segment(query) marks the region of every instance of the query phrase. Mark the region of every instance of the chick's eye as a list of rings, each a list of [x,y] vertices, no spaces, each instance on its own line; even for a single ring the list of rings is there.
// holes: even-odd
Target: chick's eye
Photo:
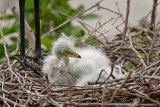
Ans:
[[[72,52],[71,54],[68,50],[67,53],[68,54],[72,55]]]
[[[67,50],[66,51],[67,53],[71,53]]]

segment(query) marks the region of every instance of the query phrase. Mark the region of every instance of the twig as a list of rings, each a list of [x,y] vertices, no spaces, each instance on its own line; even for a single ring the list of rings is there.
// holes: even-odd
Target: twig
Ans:
[[[105,7],[100,6],[97,8],[107,10],[118,15],[120,15],[120,14],[112,10]]]
[[[107,107],[111,106],[115,107],[119,106],[124,107],[132,107],[132,104],[130,103],[104,103],[104,106]],[[85,106],[89,107],[92,106],[90,107],[95,106],[101,106],[101,103],[80,103],[79,106]],[[157,105],[153,104],[147,103],[145,104],[139,104],[139,106],[146,107],[152,107]],[[78,106],[78,105],[77,104],[77,106]]]
[[[125,29],[124,29],[124,34],[126,31],[125,29],[127,29],[127,31],[129,36],[129,42],[132,49],[139,58],[145,69],[146,68],[146,65],[145,62],[142,59],[138,51],[135,49],[132,43],[132,39],[131,39],[132,37],[131,37],[130,29],[129,29],[127,24],[128,24],[128,19],[126,19],[126,21],[124,20],[123,15],[121,14],[120,9],[118,8],[119,13],[121,14],[121,18],[123,22],[125,22]],[[129,8],[130,8],[130,0],[127,1],[127,13],[126,13],[126,18],[128,18],[129,15]],[[116,1],[117,8],[118,7],[118,5]],[[127,21],[127,22],[126,21]],[[124,39],[123,39],[124,40]],[[122,46],[122,45],[121,46]]]
[[[33,49],[34,51],[35,49],[35,37],[32,31],[32,30],[26,20],[25,21],[25,31],[28,39],[29,45],[29,47]],[[20,20],[20,16],[19,18],[20,14],[17,8],[15,7],[14,7],[11,9],[14,14],[18,20]]]
[[[58,107],[64,107],[51,98],[49,98],[49,99],[53,105],[57,106]]]
[[[86,30],[90,35],[94,37],[94,39],[95,39],[101,43],[102,45],[106,45],[106,43],[99,39],[100,36],[97,37],[94,35],[92,34],[97,31],[100,35],[101,34],[101,37],[103,35],[105,35],[98,30],[99,29],[106,24],[107,23],[109,22],[107,22],[102,25],[97,29],[95,31],[93,27],[89,25],[78,19],[76,19],[82,26],[83,27],[85,28],[83,29],[87,29]],[[61,14],[69,17],[69,18],[73,18],[73,17],[66,14],[60,11],[57,10],[55,11]],[[92,30],[88,29],[91,28]],[[92,32],[93,29],[94,31]],[[109,19],[109,21],[110,21],[110,20]],[[90,28],[88,28],[88,27],[89,27]],[[87,42],[88,42],[88,41],[87,40]]]
[[[132,41],[131,37],[132,39],[129,27],[127,31],[129,35],[129,42],[132,49],[139,58],[141,62],[142,63],[144,68],[146,68],[146,64],[145,63],[141,57],[139,53],[134,47],[132,43]],[[141,72],[140,71],[140,73],[141,73]]]
[[[12,73],[12,74],[16,76],[20,84],[21,82],[19,78],[14,72],[12,69],[9,59],[9,57],[7,51],[6,45],[3,34],[1,26],[1,23],[0,25],[0,30],[3,41],[4,51],[5,49],[5,54],[7,61],[7,63],[9,67],[9,69]]]
[[[93,8],[98,6],[103,0],[102,0],[98,2],[94,5],[84,11],[80,13],[75,15],[75,16],[64,22],[58,26],[47,33],[41,37],[41,39],[52,34],[53,32],[66,24],[71,21],[77,18],[86,12],[92,9]]]
[[[120,89],[121,89],[130,77],[133,71],[134,70],[130,70],[127,77],[125,79],[114,93],[111,98],[109,102],[111,103]]]
[[[128,27],[128,22],[130,9],[130,0],[127,0],[127,8],[126,17],[124,23],[125,21],[125,25],[124,29],[123,34],[126,34]],[[124,20],[124,19],[123,18],[123,20]]]
[[[20,37],[20,33],[17,38],[17,46],[16,47],[15,54],[18,54],[19,47]]]
[[[148,100],[153,103],[159,106],[160,106],[160,103],[157,101],[145,96],[143,96],[139,94],[132,93],[128,92],[124,92],[122,93],[127,94],[133,96],[134,96]]]
[[[117,48],[114,52],[120,49],[123,45],[125,41],[125,37],[126,33],[125,29],[127,28],[125,27],[129,25],[127,25],[128,23],[128,19],[127,19],[129,15],[130,1],[131,0],[128,0],[127,3],[127,10],[128,8],[126,15],[126,22],[125,20],[122,13],[121,13],[120,9],[118,5],[118,2],[116,0],[116,5],[119,13],[120,15],[121,20],[122,18],[123,23],[125,23],[125,26],[123,34],[122,32],[123,35],[121,43],[121,46]],[[119,28],[117,27],[116,27],[117,29]],[[129,1],[129,2],[128,3],[128,1]]]
[[[154,76],[155,76],[159,70],[160,69],[160,65],[159,65],[155,72],[151,75]]]
[[[153,6],[151,18],[151,23],[150,24],[151,28],[149,28],[153,31],[155,31],[155,26],[156,18],[156,14],[157,10],[156,12],[158,0],[153,0]]]
[[[21,105],[7,98],[2,98],[4,97],[0,96],[0,99],[4,100],[13,105],[21,107],[27,107],[25,105]]]

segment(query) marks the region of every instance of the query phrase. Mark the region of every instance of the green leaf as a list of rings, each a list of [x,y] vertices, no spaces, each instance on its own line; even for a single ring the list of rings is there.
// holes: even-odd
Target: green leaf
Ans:
[[[80,37],[84,36],[85,33],[84,32],[82,28],[80,27],[73,27],[72,32],[71,30],[71,34],[73,34],[77,37],[79,38]]]
[[[78,14],[86,9],[84,7],[83,5],[78,6],[76,9],[72,8],[68,1],[70,0],[40,0],[40,27],[41,35],[45,34],[49,31],[58,26],[64,22],[70,19],[69,17],[68,16],[76,16],[74,15]],[[84,39],[84,35],[86,35],[86,34],[83,29],[79,26],[73,26],[72,22],[68,22],[68,23],[59,28],[60,29],[55,30],[53,36],[43,38],[42,40],[42,44],[46,46],[48,51],[50,51],[52,47],[52,45],[51,41],[56,40],[57,37],[63,32],[67,35],[71,35],[76,36],[74,37],[79,39],[76,41],[82,41],[80,40]],[[34,0],[26,0],[25,9],[25,17],[32,30],[34,33],[35,35],[35,23],[34,4]],[[15,18],[15,22],[11,26],[3,28],[3,34],[6,35],[10,33],[17,32],[19,32],[20,26],[19,22],[15,17],[13,14],[11,15],[7,15],[3,17],[0,17],[0,19],[7,19],[7,20]],[[14,43],[10,46],[7,45],[7,48],[10,49],[15,50],[16,46],[16,38],[11,38],[11,39],[13,42]],[[93,14],[89,15],[85,15],[80,18],[87,19],[94,19],[98,16],[96,15]],[[3,46],[1,44],[0,51],[1,57],[4,57],[4,52],[1,47]],[[26,38],[25,40],[26,44],[25,45],[26,47],[24,48],[28,49],[28,42]],[[56,10],[60,11],[63,13],[67,15],[69,15],[66,16],[55,11]],[[47,52],[45,49],[42,49],[42,51]],[[1,39],[1,35],[0,37]]]
[[[84,6],[82,5],[81,5],[76,9],[76,13],[79,13],[85,10]]]
[[[94,14],[89,14],[87,15],[81,16],[80,18],[84,20],[87,20],[94,19],[98,18],[98,15]]]
[[[4,27],[2,30],[4,35],[15,32],[17,30],[19,30],[19,22],[17,21],[15,21],[11,27]]]
[[[4,49],[3,44],[0,44],[0,58],[1,58],[5,56],[4,51]]]
[[[47,48],[47,50],[51,50],[52,46],[52,43],[51,43],[49,38],[45,37],[41,40],[42,44],[44,44]]]
[[[131,62],[127,61],[126,63],[129,68],[132,69],[136,69],[136,68]]]
[[[7,20],[15,18],[16,17],[12,14],[7,14],[9,15],[6,15],[2,17],[0,17],[1,20],[5,20],[3,19]]]
[[[146,58],[146,54],[144,53],[140,53],[140,55],[142,58]]]

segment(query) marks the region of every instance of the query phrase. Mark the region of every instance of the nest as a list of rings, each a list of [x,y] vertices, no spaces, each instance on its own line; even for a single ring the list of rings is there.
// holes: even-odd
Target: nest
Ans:
[[[123,78],[118,78],[113,76],[111,71],[110,76],[105,81],[101,82],[96,81],[87,83],[90,85],[84,86],[58,85],[54,83],[50,83],[47,75],[43,78],[39,78],[35,72],[31,70],[25,71],[23,70],[21,64],[16,60],[10,61],[7,56],[7,63],[0,65],[0,83],[1,87],[0,94],[1,92],[0,101],[0,105],[15,106],[26,106],[33,107],[38,106],[42,107],[55,106],[62,106],[66,107],[77,106],[84,106],[88,107],[90,106],[94,107],[101,106],[147,106],[151,107],[152,106],[160,106],[160,101],[159,103],[160,95],[160,66],[159,47],[154,44],[155,40],[152,34],[148,31],[140,29],[134,28],[130,28],[131,32],[130,36],[129,34],[130,39],[132,34],[132,41],[127,38],[123,40],[123,35],[120,36],[111,43],[108,43],[109,45],[103,47],[106,49],[106,53],[111,60],[114,64],[119,63],[118,65],[122,65],[119,71],[125,70],[129,73]],[[34,64],[33,61],[28,61],[29,63]],[[101,74],[101,72],[99,76],[97,74],[97,80]],[[135,41],[140,39],[141,42]],[[138,34],[133,33],[135,32],[139,32]],[[145,55],[142,59],[143,53]],[[108,79],[113,77],[115,79]],[[131,48],[129,45],[132,44]],[[153,38],[153,40],[149,39]]]
[[[123,56],[121,59],[125,60],[126,65],[128,60],[138,67],[134,70],[126,66],[128,65],[123,66],[123,69],[127,70],[128,74],[125,78],[112,79],[108,79],[103,82],[88,82],[89,85],[85,86],[58,85],[54,83],[49,83],[47,75],[43,78],[37,77],[36,73],[31,70],[24,71],[18,61],[14,60],[9,62],[10,64],[3,63],[0,67],[0,83],[1,87],[0,94],[1,92],[0,101],[0,105],[23,106],[35,107],[36,106],[44,107],[53,106],[62,106],[66,107],[75,106],[87,106],[85,107],[93,106],[94,107],[101,106],[150,106],[148,107],[155,106],[160,106],[159,100],[160,88],[159,82],[160,83],[159,70],[158,63],[159,59],[154,59],[155,63],[150,64],[144,69],[143,65],[140,61],[136,63],[132,59],[136,58],[136,54],[132,52],[132,57],[130,56],[126,57],[125,54],[132,51],[132,49],[127,48],[128,50],[121,53],[117,53],[113,55],[108,53],[112,53],[114,49],[110,48],[110,52],[108,50],[107,52],[110,58],[114,61]],[[154,49],[153,53],[159,50]]]
[[[99,82],[89,83],[91,85],[83,86],[57,85],[53,83],[49,83],[46,75],[45,78],[38,78],[35,73],[31,70],[25,71],[21,68],[20,64],[16,61],[10,61],[8,58],[8,62],[0,65],[0,87],[1,85],[0,94],[0,105],[7,106],[25,106],[34,107],[41,106],[39,107],[60,106],[68,107],[81,106],[91,107],[104,106],[140,106],[149,106],[147,107],[156,106],[160,106],[160,75],[160,68],[159,45],[160,47],[158,28],[156,30],[156,26],[152,26],[148,28],[143,27],[135,28],[128,28],[128,17],[125,22],[121,14],[120,16],[125,23],[125,29],[115,40],[110,43],[105,43],[97,38],[92,37],[101,43],[106,50],[106,54],[108,55],[112,62],[122,65],[120,69],[122,69],[128,72],[127,76],[123,78],[108,79],[103,82]],[[100,10],[100,2],[91,7],[98,7]],[[129,12],[129,1],[127,7],[128,5],[126,16],[128,16]],[[156,12],[154,8],[152,13]],[[152,20],[156,18],[153,16]]]

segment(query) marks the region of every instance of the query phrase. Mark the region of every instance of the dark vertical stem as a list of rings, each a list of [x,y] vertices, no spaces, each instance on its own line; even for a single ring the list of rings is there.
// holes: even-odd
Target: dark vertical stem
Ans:
[[[39,0],[34,0],[34,4],[35,16],[35,25],[36,35],[35,33],[36,37],[36,45],[35,48],[36,46],[35,52],[37,58],[38,56],[38,59],[41,55],[41,46],[40,33],[40,23],[39,10]]]
[[[25,13],[24,15],[25,7],[25,0],[19,0],[20,16],[20,39],[21,37],[20,41],[21,45],[20,46],[20,59],[22,59],[22,61],[25,55],[25,32],[24,23]]]
[[[130,10],[130,0],[127,0],[127,8],[125,20],[125,25],[123,33],[126,34],[126,33],[128,29],[128,23]]]
[[[158,0],[153,0],[153,6],[151,18],[151,28],[150,28],[153,32],[155,28],[156,15],[157,4]]]

